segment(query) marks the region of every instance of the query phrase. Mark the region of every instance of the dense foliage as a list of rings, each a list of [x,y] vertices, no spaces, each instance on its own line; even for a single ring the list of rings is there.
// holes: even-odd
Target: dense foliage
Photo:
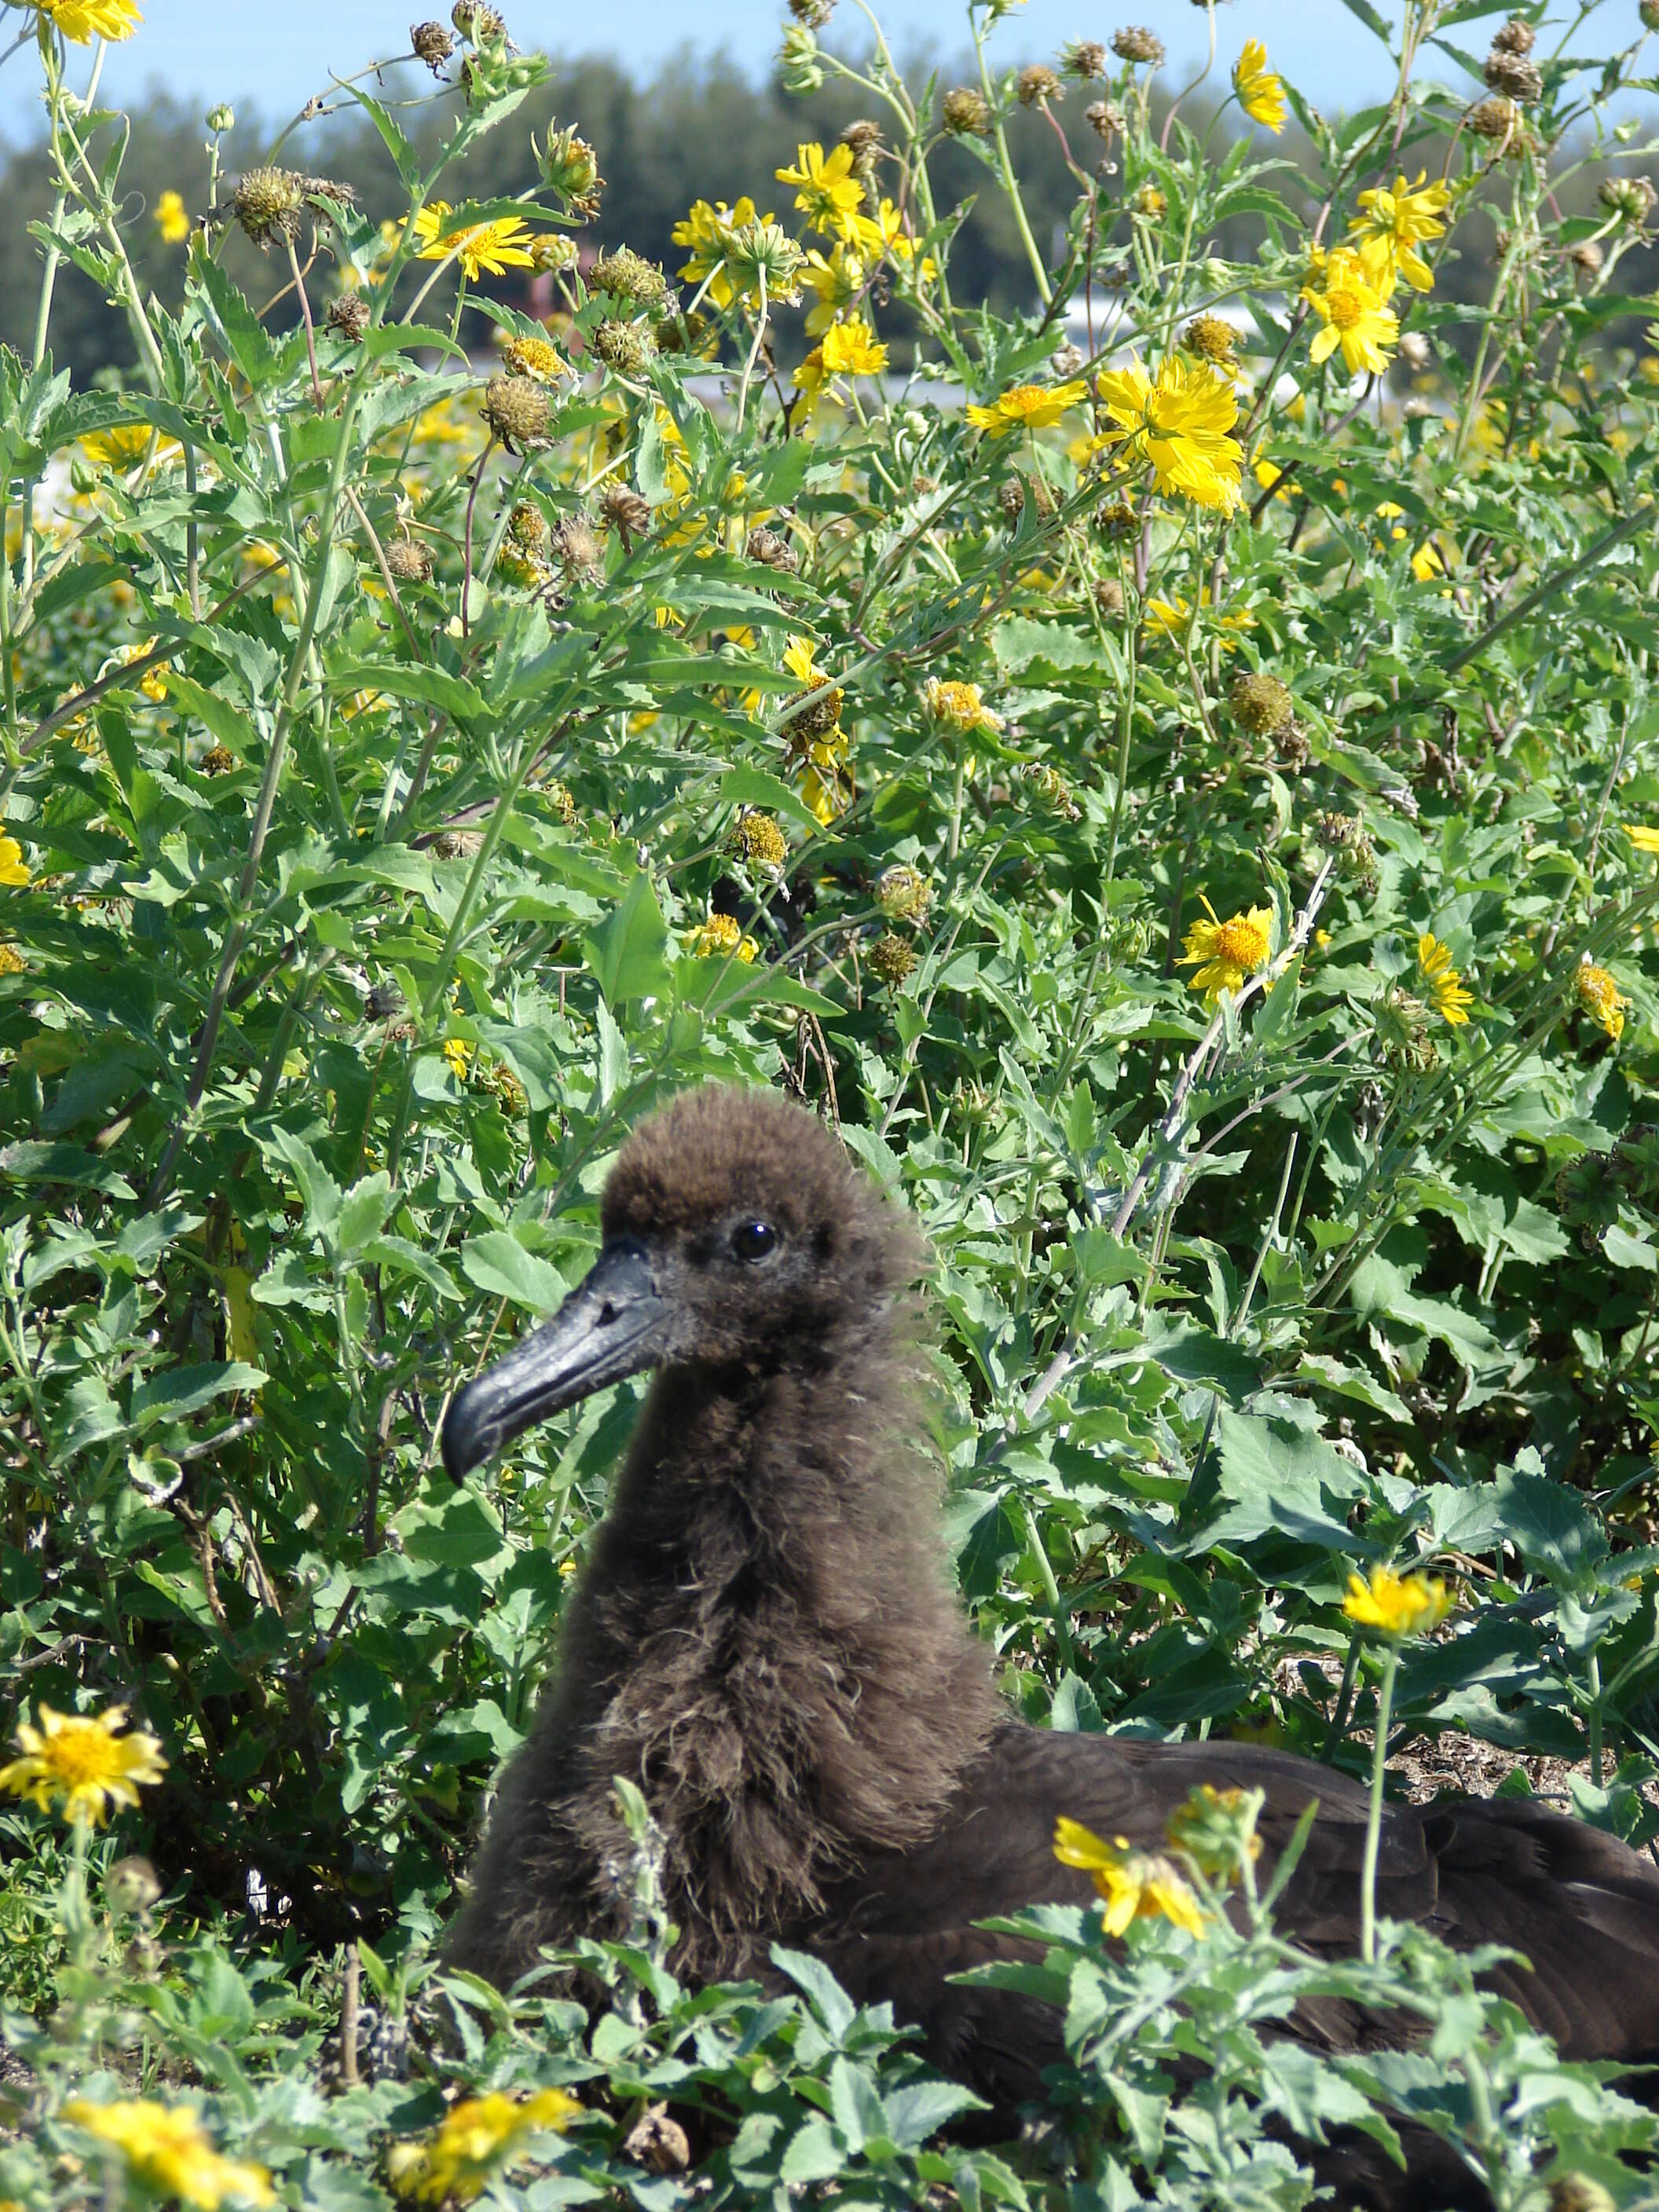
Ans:
[[[857,68],[820,43],[821,0],[785,33],[787,81],[860,106],[840,142],[803,140],[757,210],[701,179],[668,272],[620,246],[580,270],[609,152],[568,114],[536,139],[533,183],[470,201],[458,181],[490,132],[520,132],[546,64],[509,43],[492,9],[422,27],[434,70],[415,114],[352,87],[391,185],[266,163],[235,173],[215,122],[210,198],[169,212],[188,264],[164,306],[134,273],[123,119],[70,91],[87,41],[130,26],[131,0],[51,0],[36,9],[53,196],[39,255],[33,340],[0,359],[0,1647],[8,1668],[1,2196],[31,2212],[135,2193],[298,2207],[460,2200],[1298,2205],[1310,2185],[1283,2137],[1410,2109],[1519,2204],[1537,2158],[1637,2192],[1617,2159],[1655,2125],[1410,1930],[1379,1929],[1339,1984],[1432,2026],[1410,2052],[1335,2063],[1273,2041],[1313,1969],[1274,1936],[1243,1826],[1221,1856],[1133,1892],[1103,1865],[1103,1914],[1047,1912],[1045,1984],[1067,2000],[1055,2128],[1016,2152],[952,2146],[967,2100],[805,1959],[781,1960],[798,1996],[680,1989],[653,1887],[649,1807],[631,1800],[637,1940],[590,1954],[611,2002],[531,1990],[510,2004],[434,1963],[493,1772],[519,1740],[637,1395],[628,1385],[530,1435],[486,1480],[453,1490],[434,1463],[446,1395],[556,1304],[597,1236],[597,1189],[627,1127],[684,1085],[781,1085],[830,1118],[925,1226],[934,1254],[947,1527],[966,1599],[1029,1717],[1064,1728],[1247,1733],[1421,1786],[1424,1746],[1491,1747],[1486,1784],[1567,1790],[1583,1815],[1641,1842],[1659,1829],[1659,332],[1627,274],[1650,225],[1651,151],[1618,105],[1652,87],[1652,0],[1595,9],[1571,58],[1535,21],[1411,0],[1388,103],[1332,124],[1252,44],[1204,87],[1206,126],[1152,88],[1160,48],[1130,26],[1004,79],[908,86],[879,42]],[[78,270],[125,323],[136,365],[121,389],[75,389],[48,344],[55,287]],[[954,252],[963,162],[1021,242],[1030,311],[993,312]],[[1052,254],[1031,222],[1006,126],[1057,133],[1070,204]],[[544,323],[475,288],[513,270],[553,287]],[[890,334],[915,336],[913,381],[883,374]],[[1193,1901],[1240,1883],[1237,1925]]]

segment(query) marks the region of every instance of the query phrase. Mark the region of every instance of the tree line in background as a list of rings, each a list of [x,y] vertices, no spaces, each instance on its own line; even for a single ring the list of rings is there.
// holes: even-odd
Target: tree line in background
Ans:
[[[565,59],[526,104],[532,131],[485,138],[459,167],[450,189],[479,201],[529,191],[538,175],[529,142],[556,125],[574,125],[597,150],[605,182],[599,217],[580,236],[596,250],[626,243],[673,270],[685,258],[671,236],[692,202],[714,190],[734,201],[749,194],[763,213],[788,199],[773,179],[804,138],[831,143],[859,112],[844,88],[831,84],[799,97],[775,77],[756,83],[727,56],[699,60],[681,51],[645,82],[603,56]],[[185,270],[182,235],[166,238],[156,218],[168,193],[194,221],[210,210],[212,159],[204,116],[158,87],[131,110],[131,140],[121,176],[131,258],[141,283],[170,307],[181,300]],[[1004,313],[1030,305],[1030,264],[1006,198],[991,184],[969,141],[943,144],[933,159],[939,208],[972,204],[951,255],[959,295]],[[1060,229],[1076,194],[1060,139],[1087,169],[1113,159],[1085,119],[1091,92],[1077,85],[1052,104],[1052,117],[1033,107],[1012,115],[1008,132],[1035,234],[1045,243]],[[0,339],[27,356],[33,337],[41,249],[30,228],[48,217],[52,194],[44,142],[28,142],[0,156],[0,189],[12,219],[0,232]],[[343,95],[286,136],[282,155],[353,187],[371,215],[392,208],[401,190],[379,136]],[[66,267],[57,286],[49,337],[57,362],[72,368],[77,386],[131,364],[131,333],[85,276]],[[1497,217],[1466,232],[1461,257],[1449,256],[1439,279],[1444,297],[1472,301],[1488,280]],[[244,101],[220,149],[221,181],[269,158],[279,126]],[[259,304],[283,285],[283,270],[237,234],[228,244],[226,264]],[[1308,214],[1301,179],[1315,172],[1310,146],[1293,118],[1279,148],[1285,203]],[[1255,219],[1240,216],[1222,228],[1228,257],[1244,258],[1254,245]],[[973,77],[972,63],[933,66],[939,94]],[[517,300],[525,288],[518,273],[474,288]],[[1202,133],[1211,117],[1204,100],[1182,103],[1182,119]],[[1659,278],[1655,255],[1632,267],[1633,289]],[[292,301],[279,301],[270,319],[278,327],[295,319]],[[428,108],[422,136],[435,146],[441,123]],[[1567,185],[1566,211],[1594,191]],[[397,97],[399,73],[384,72],[380,88]],[[401,88],[413,94],[424,73],[410,68]],[[787,352],[792,333],[786,318],[780,341]],[[469,335],[488,335],[480,317]]]

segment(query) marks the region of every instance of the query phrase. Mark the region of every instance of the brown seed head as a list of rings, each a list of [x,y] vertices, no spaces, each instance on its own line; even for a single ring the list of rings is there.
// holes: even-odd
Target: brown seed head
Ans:
[[[1474,135],[1490,141],[1519,141],[1523,135],[1524,126],[1518,110],[1512,101],[1504,98],[1491,98],[1482,100],[1469,109],[1464,118],[1466,125]]]
[[[455,37],[439,21],[428,20],[411,26],[410,33],[412,50],[417,58],[428,65],[435,76],[455,51]]]
[[[649,331],[641,325],[617,319],[607,319],[598,325],[589,337],[590,349],[597,359],[621,376],[639,376],[655,352],[655,343]]]
[[[1535,41],[1534,27],[1524,19],[1517,16],[1510,18],[1495,35],[1492,43],[1493,48],[1525,58],[1532,52]]]
[[[812,704],[791,714],[781,732],[787,743],[799,746],[817,738],[825,736],[838,725],[845,696],[841,687],[836,685]],[[786,709],[796,708],[799,702],[812,698],[812,691],[793,693],[785,703]]]
[[[1110,58],[1107,47],[1100,41],[1090,40],[1069,42],[1062,50],[1061,61],[1066,74],[1082,82],[1102,80],[1109,74]]]
[[[1108,578],[1099,581],[1094,587],[1095,603],[1102,614],[1111,619],[1120,618],[1125,611],[1126,597],[1123,586],[1117,579]]]
[[[1113,52],[1121,58],[1134,64],[1146,64],[1154,68],[1161,67],[1166,58],[1166,50],[1164,41],[1151,29],[1139,26],[1127,26],[1114,33],[1110,42]]]
[[[481,412],[486,425],[509,453],[519,453],[546,443],[550,416],[548,398],[541,387],[528,377],[502,374],[491,378],[485,387]]]
[[[432,574],[432,562],[429,555],[420,544],[407,538],[398,538],[385,548],[386,567],[392,578],[400,582],[422,582]]]
[[[860,118],[847,125],[841,132],[839,143],[848,149],[852,156],[853,173],[868,191],[874,186],[878,162],[884,149],[880,126],[873,121]]]
[[[199,764],[199,772],[207,776],[215,776],[231,772],[236,766],[235,756],[222,744],[215,744],[203,757]]]
[[[1021,105],[1026,106],[1044,104],[1060,96],[1062,88],[1060,78],[1052,68],[1042,64],[1026,65],[1018,72],[1016,81],[1017,95]]]
[[[1212,363],[1231,367],[1235,362],[1237,332],[1224,318],[1206,313],[1197,316],[1185,327],[1182,342],[1188,349]]]
[[[1486,82],[1493,92],[1509,98],[1523,106],[1534,104],[1542,97],[1543,80],[1538,66],[1523,54],[1497,46],[1488,53],[1483,72]]]
[[[607,483],[600,495],[599,507],[605,521],[621,533],[626,545],[634,537],[642,537],[650,530],[653,511],[648,501],[629,486],[615,481]]]
[[[789,12],[796,22],[813,30],[823,27],[830,21],[833,15],[835,0],[788,0]]]
[[[799,568],[799,557],[787,538],[763,526],[757,526],[748,532],[746,550],[750,558],[782,574],[796,574]]]
[[[1127,501],[1118,499],[1103,501],[1093,512],[1093,526],[1111,543],[1124,543],[1139,535],[1140,529],[1140,519]]]
[[[569,576],[593,576],[604,567],[604,541],[592,518],[581,512],[562,517],[550,533],[550,550]]]
[[[1114,137],[1121,136],[1127,129],[1127,118],[1123,111],[1115,101],[1108,100],[1091,103],[1084,111],[1084,119],[1103,143],[1109,143]]]
[[[351,343],[361,343],[371,321],[371,307],[362,294],[354,291],[343,294],[331,302],[325,317],[325,326],[336,336]]]
[[[917,965],[917,957],[914,948],[908,940],[889,931],[884,933],[870,948],[869,963],[873,972],[888,988],[897,989],[909,978]]]
[[[980,91],[969,87],[954,87],[945,94],[941,115],[942,127],[947,134],[957,137],[989,135],[993,118],[989,106]]]
[[[480,0],[455,0],[451,18],[455,28],[476,45],[489,40],[505,39],[507,31],[505,19],[499,10]]]
[[[667,293],[667,282],[661,269],[623,246],[597,257],[586,279],[590,294],[600,292],[647,308],[660,302]]]
[[[1274,734],[1285,727],[1291,720],[1294,704],[1290,691],[1279,679],[1265,672],[1247,672],[1235,676],[1230,690],[1229,704],[1233,720],[1243,730],[1253,735]]]
[[[260,167],[244,173],[233,192],[230,204],[232,216],[250,240],[264,248],[275,238],[297,240],[301,229],[304,179],[295,172],[276,167]]]

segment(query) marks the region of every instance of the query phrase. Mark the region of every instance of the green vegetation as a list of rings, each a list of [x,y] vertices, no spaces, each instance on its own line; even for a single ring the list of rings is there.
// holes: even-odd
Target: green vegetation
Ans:
[[[881,46],[858,72],[793,22],[767,172],[745,175],[630,95],[603,123],[479,8],[411,109],[346,91],[379,154],[347,171],[299,137],[245,166],[216,125],[209,170],[132,176],[156,149],[64,88],[82,19],[128,0],[38,9],[52,134],[30,234],[7,225],[0,644],[0,1413],[6,1437],[0,1644],[9,1673],[0,1952],[7,2206],[282,2201],[321,2212],[511,2193],[534,2205],[840,2203],[1297,2207],[1311,2185],[1275,2131],[1415,2116],[1458,2144],[1504,2208],[1535,2201],[1534,2160],[1634,2202],[1655,2120],[1548,2046],[1421,1934],[1380,1924],[1370,1960],[1316,1971],[1276,1937],[1242,1836],[1194,1891],[1235,1879],[1240,1914],[1036,1915],[1073,2053],[1042,2142],[994,2151],[952,2138],[967,2100],[806,1959],[780,1958],[782,1994],[678,1986],[636,1798],[636,1940],[586,1950],[592,2006],[559,1983],[503,2000],[436,1962],[491,1775],[520,1736],[637,1395],[629,1385],[561,1418],[459,1492],[435,1463],[446,1395],[583,1272],[607,1160],[653,1100],[703,1078],[783,1084],[811,1100],[927,1226],[941,1336],[937,1440],[961,1585],[1023,1711],[1059,1728],[1262,1734],[1360,1773],[1462,1732],[1524,1790],[1554,1760],[1581,1814],[1639,1842],[1659,1830],[1659,970],[1658,532],[1650,148],[1619,118],[1654,44],[1621,0],[1592,59],[1553,58],[1551,33],[1412,0],[1393,100],[1333,125],[1297,100],[1294,55],[1222,54],[1197,106],[1158,95],[1150,32],[984,81],[909,84]],[[1267,2033],[1310,1977],[1436,2023],[1419,2050],[1326,2062]],[[1060,345],[1060,307],[1084,299],[1095,357]],[[927,389],[879,374],[913,344]]]

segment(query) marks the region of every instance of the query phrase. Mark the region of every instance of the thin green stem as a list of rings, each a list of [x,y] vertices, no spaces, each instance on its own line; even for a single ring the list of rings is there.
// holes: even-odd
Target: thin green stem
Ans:
[[[1376,1955],[1376,1883],[1383,1805],[1389,1725],[1400,1655],[1398,1642],[1390,1642],[1385,1656],[1382,1679],[1378,1689],[1369,1811],[1361,1873],[1361,1957],[1366,1964],[1374,1963]]]

